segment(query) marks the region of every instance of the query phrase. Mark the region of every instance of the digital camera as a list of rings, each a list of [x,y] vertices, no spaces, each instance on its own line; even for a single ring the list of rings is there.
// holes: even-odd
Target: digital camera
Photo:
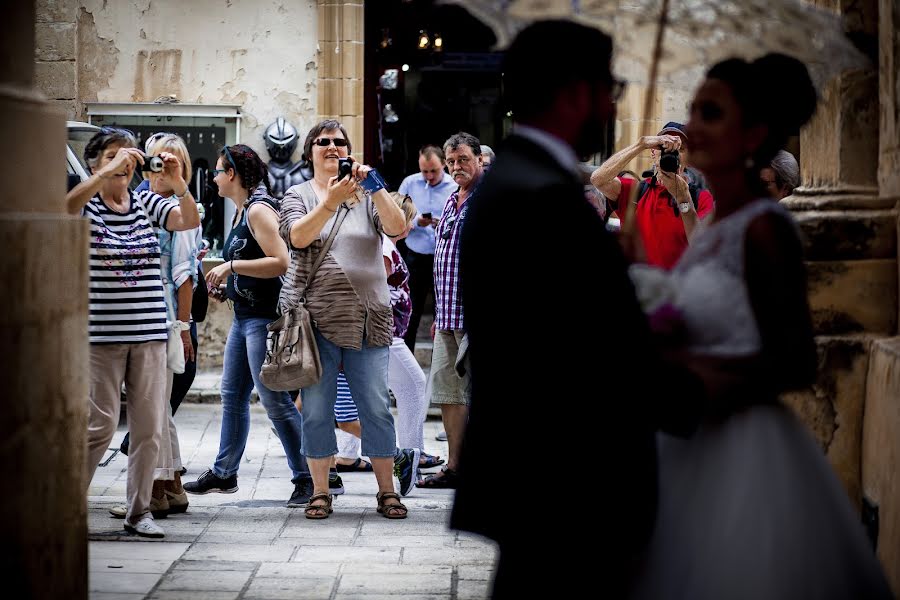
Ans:
[[[164,160],[159,156],[149,156],[144,153],[144,162],[141,168],[142,171],[147,172],[156,172],[154,173],[162,172],[164,168]]]
[[[680,166],[680,158],[678,150],[662,150],[659,159],[659,170],[670,173],[678,173]]]
[[[349,158],[338,158],[338,180],[342,180],[345,176],[352,175],[352,167],[353,159]]]

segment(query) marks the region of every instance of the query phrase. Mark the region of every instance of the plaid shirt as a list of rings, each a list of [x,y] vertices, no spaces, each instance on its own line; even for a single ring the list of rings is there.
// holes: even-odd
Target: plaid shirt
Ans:
[[[463,309],[459,283],[459,242],[462,225],[468,210],[469,203],[477,190],[473,190],[461,208],[457,211],[457,203],[459,195],[459,188],[449,196],[442,213],[440,223],[436,231],[436,242],[434,266],[434,285],[436,330],[456,330],[463,329]]]

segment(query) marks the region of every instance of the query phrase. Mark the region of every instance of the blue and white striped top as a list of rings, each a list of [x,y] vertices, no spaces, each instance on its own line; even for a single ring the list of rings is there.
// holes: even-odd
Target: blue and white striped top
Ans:
[[[89,260],[90,284],[89,292],[90,314],[89,330],[91,343],[137,343],[149,341],[165,341],[167,337],[166,310],[160,267],[160,244],[154,227],[165,228],[170,211],[179,204],[148,191],[132,192],[128,212],[120,213],[111,210],[97,194],[82,208],[82,214],[90,220],[91,237]]]

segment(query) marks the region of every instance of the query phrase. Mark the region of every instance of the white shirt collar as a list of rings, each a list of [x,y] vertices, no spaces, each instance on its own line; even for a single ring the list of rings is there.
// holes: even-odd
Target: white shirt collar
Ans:
[[[541,147],[546,151],[562,166],[567,170],[580,177],[580,171],[578,167],[579,161],[577,156],[569,144],[556,136],[545,131],[534,127],[522,124],[515,124],[512,132],[531,141]]]

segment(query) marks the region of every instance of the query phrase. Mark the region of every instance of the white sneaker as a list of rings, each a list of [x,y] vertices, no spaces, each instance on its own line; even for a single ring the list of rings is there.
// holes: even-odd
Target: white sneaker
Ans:
[[[152,516],[149,514],[144,514],[134,526],[125,521],[124,528],[127,532],[136,534],[139,536],[151,538],[163,538],[165,535],[165,531],[156,524]]]

